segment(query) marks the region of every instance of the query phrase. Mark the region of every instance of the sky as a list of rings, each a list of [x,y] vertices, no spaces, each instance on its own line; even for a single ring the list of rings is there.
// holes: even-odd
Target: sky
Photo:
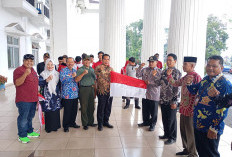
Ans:
[[[212,14],[220,18],[221,20],[224,16],[225,18],[224,14],[227,14],[227,18],[228,18],[232,19],[232,0],[206,0],[207,2],[207,7],[206,7],[208,14]],[[128,25],[133,22],[140,20],[138,19],[143,19],[144,11],[144,0],[125,0],[126,4],[125,12],[126,18],[125,16],[126,24],[127,25]],[[227,40],[227,44],[228,50],[224,52],[222,52],[222,56],[232,56],[232,24],[228,24],[228,28],[227,32],[229,35],[229,39]],[[169,23],[170,11],[167,11],[165,17],[165,27],[169,27]],[[166,3],[167,7],[166,10],[168,10],[170,8],[171,4],[171,0],[165,0],[167,4]]]

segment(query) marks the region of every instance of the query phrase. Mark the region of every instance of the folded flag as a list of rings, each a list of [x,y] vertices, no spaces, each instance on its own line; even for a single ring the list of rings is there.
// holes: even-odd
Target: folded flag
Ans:
[[[37,102],[38,106],[38,112],[40,124],[40,129],[39,129],[41,133],[42,124],[43,126],[45,124],[45,122],[42,110],[41,104],[39,103],[40,101],[44,101],[46,99],[40,94],[38,94],[38,100],[39,98],[38,104]]]
[[[119,97],[124,96],[129,97],[146,98],[146,91],[147,87],[146,83],[142,80],[138,79],[128,76],[120,74],[115,72],[111,72],[111,76],[110,91],[110,96],[117,97]]]

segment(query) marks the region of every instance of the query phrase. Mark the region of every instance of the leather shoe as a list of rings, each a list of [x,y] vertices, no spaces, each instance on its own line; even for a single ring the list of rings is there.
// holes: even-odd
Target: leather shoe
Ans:
[[[154,131],[155,127],[155,125],[150,125],[149,130],[150,131]]]
[[[142,108],[138,105],[136,105],[135,108],[140,109]]]
[[[164,135],[163,136],[159,136],[159,139],[168,139],[168,137]]]
[[[108,123],[106,123],[104,124],[102,125],[109,128],[114,128],[112,127],[114,126]]]
[[[176,153],[176,155],[188,155],[190,154],[186,151],[184,151]]]
[[[129,108],[129,105],[126,105],[122,108],[125,109]]]
[[[84,130],[88,130],[88,126],[84,126],[83,128]]]
[[[98,125],[96,124],[91,124],[89,125],[86,126],[96,127]]]
[[[149,124],[143,123],[139,123],[138,126],[139,127],[149,126]]]
[[[169,139],[163,143],[166,145],[170,145],[176,142],[176,141],[172,139]]]
[[[64,128],[64,132],[69,132],[69,128]]]
[[[69,127],[77,128],[80,128],[80,126],[76,124],[74,124]]]
[[[98,130],[101,131],[103,130],[103,127],[102,126],[98,126]]]

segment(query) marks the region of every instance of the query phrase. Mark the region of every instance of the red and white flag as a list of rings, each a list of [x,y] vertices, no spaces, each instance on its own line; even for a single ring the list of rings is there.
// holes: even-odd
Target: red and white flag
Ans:
[[[38,105],[38,112],[40,124],[40,129],[39,129],[41,133],[41,129],[42,127],[45,123],[44,116],[43,115],[42,108],[40,102],[40,101],[44,101],[46,99],[40,94],[38,94],[38,100],[39,98]]]
[[[117,97],[125,96],[128,97],[145,98],[146,98],[146,91],[147,87],[146,83],[142,80],[138,79],[128,76],[120,74],[115,72],[111,72],[111,76],[110,91],[110,96]]]

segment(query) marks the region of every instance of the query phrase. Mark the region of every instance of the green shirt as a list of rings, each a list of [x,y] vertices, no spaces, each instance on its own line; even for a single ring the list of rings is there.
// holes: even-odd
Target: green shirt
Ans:
[[[89,67],[89,69],[84,66],[80,67],[77,71],[77,76],[81,75],[84,71],[84,70],[88,70],[88,73],[82,77],[82,79],[80,81],[80,86],[91,86],[95,84],[96,77],[94,71],[95,70],[91,67]]]

